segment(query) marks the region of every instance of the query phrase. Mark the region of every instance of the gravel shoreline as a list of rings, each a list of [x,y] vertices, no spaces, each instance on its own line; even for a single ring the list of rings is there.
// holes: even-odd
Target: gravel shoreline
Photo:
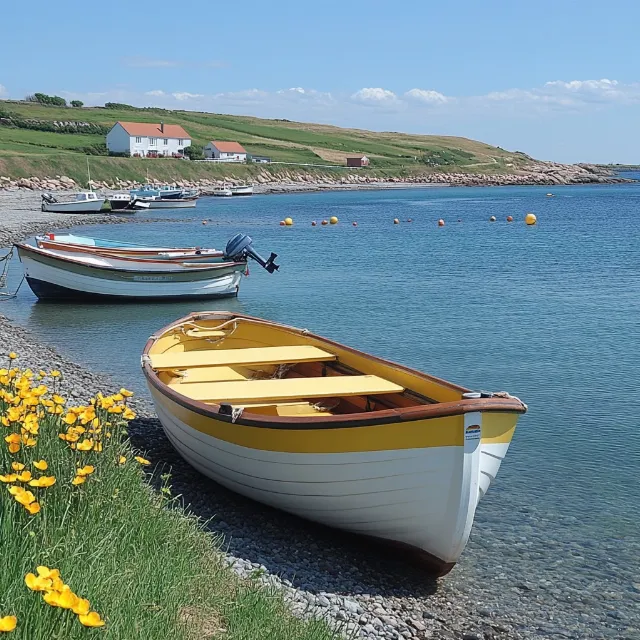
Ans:
[[[478,569],[486,546],[490,545],[491,529],[478,524],[460,564],[445,580],[435,581],[378,545],[310,523],[243,498],[206,479],[184,462],[168,442],[150,404],[138,398],[134,404],[139,417],[129,425],[133,446],[147,453],[160,472],[170,469],[172,489],[196,515],[201,517],[211,532],[223,536],[225,553],[233,570],[240,575],[257,577],[284,590],[295,614],[322,616],[351,636],[379,640],[440,638],[462,640],[574,638],[640,638],[631,617],[612,598],[606,627],[602,624],[601,601],[610,597],[605,593],[593,593],[567,573],[560,585],[536,575],[536,554],[528,552],[526,539],[544,538],[544,528],[529,534],[515,528],[508,538],[493,543],[505,551],[505,561],[490,571]],[[0,315],[0,340],[5,350],[18,352],[20,367],[59,369],[64,373],[63,391],[79,402],[98,391],[110,392],[130,383],[88,370],[61,355],[54,347],[41,343],[34,335]],[[0,192],[0,247],[53,228],[102,223],[132,222],[115,216],[62,216],[39,211],[39,194],[26,191]],[[640,582],[629,596],[640,604]]]

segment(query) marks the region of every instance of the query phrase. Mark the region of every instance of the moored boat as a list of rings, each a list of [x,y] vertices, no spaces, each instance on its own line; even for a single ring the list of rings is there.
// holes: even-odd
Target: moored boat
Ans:
[[[159,197],[154,197],[150,198],[141,198],[140,201],[147,204],[150,209],[164,209],[187,208],[191,208],[196,207],[197,197],[183,198],[169,198],[167,199]]]
[[[73,200],[59,201],[56,197],[49,193],[42,193],[42,199],[41,208],[43,212],[72,213],[99,213],[106,200],[103,196],[99,198],[92,190],[87,192],[80,192],[76,193]]]
[[[239,234],[228,242],[223,261],[197,263],[189,262],[173,262],[143,258],[133,258],[55,251],[23,244],[16,244],[29,286],[40,299],[60,301],[84,299],[121,300],[193,299],[232,296],[237,295],[242,275],[246,272],[248,258],[254,259],[271,273],[278,268],[274,263],[275,253],[265,260],[254,251],[250,237]]]
[[[212,195],[218,197],[229,197],[233,196],[233,191],[229,188],[224,187],[220,187],[213,190]]]
[[[233,196],[249,196],[253,195],[253,185],[237,185],[235,186],[231,186],[230,189]]]
[[[136,197],[140,198],[159,197],[164,199],[177,198],[184,198],[184,189],[173,185],[164,185],[156,186],[148,184],[138,189],[130,190],[130,195]]]
[[[108,201],[112,211],[127,211],[132,213],[140,209],[148,209],[149,207],[148,203],[142,202],[136,197],[125,193],[117,193],[108,197]]]
[[[313,521],[378,539],[414,551],[438,575],[446,574],[459,559],[469,537],[479,499],[486,493],[506,454],[519,416],[527,410],[523,402],[505,393],[491,394],[479,393],[356,350],[299,329],[229,312],[192,313],[155,333],[146,344],[142,358],[143,370],[159,417],[169,440],[186,461],[205,475],[238,493]]]
[[[210,261],[223,258],[224,252],[219,250],[199,247],[153,247],[124,242],[66,234],[50,233],[44,236],[36,236],[37,247],[61,251],[70,251],[130,257],[153,258],[168,260],[195,261]]]

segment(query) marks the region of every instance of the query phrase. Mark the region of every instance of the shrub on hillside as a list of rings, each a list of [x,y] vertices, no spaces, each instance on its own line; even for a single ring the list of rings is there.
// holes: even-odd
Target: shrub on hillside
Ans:
[[[106,103],[105,103],[104,107],[108,109],[119,109],[134,110],[137,108],[133,106],[123,103],[108,102]]]
[[[64,98],[57,96],[52,96],[42,93],[33,94],[34,101],[44,105],[57,106],[67,106],[67,102]]]
[[[84,106],[84,104],[82,101],[78,100],[72,100],[70,103],[71,106],[76,108],[80,108]]]
[[[84,154],[89,155],[95,155],[104,156],[109,155],[108,150],[106,144],[97,144],[78,148],[77,151]]]
[[[202,148],[198,146],[189,146],[184,149],[184,155],[191,160],[200,160],[204,159],[204,154]]]

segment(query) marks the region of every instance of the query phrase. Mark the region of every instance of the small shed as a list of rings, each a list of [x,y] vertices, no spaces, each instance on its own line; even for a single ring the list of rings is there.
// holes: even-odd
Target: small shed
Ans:
[[[346,162],[348,167],[364,167],[369,166],[370,162],[369,158],[365,155],[361,155],[357,156],[346,157]]]
[[[204,153],[206,158],[212,158],[235,162],[245,162],[247,158],[247,152],[238,142],[224,141],[211,141],[204,147]]]

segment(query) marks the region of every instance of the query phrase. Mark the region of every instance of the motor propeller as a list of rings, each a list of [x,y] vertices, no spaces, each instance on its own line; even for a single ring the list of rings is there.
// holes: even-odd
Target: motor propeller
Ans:
[[[245,234],[239,233],[232,237],[228,242],[225,249],[225,258],[237,261],[246,260],[249,256],[270,273],[278,270],[279,266],[274,261],[278,255],[272,252],[266,261],[253,247],[251,237]]]

